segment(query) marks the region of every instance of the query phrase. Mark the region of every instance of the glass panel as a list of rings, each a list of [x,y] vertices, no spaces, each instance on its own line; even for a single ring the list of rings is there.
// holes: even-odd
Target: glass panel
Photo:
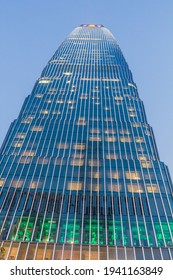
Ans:
[[[30,243],[29,246],[28,252],[27,255],[26,260],[34,260],[35,251],[36,247],[36,243],[34,244]]]

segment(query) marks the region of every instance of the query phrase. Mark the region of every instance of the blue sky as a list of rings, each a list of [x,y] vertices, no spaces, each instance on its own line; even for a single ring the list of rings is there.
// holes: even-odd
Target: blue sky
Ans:
[[[21,107],[25,98],[31,91],[37,78],[39,77],[44,66],[67,35],[77,26],[83,23],[101,23],[112,31],[118,42],[133,74],[134,80],[137,84],[140,96],[144,103],[149,123],[153,127],[160,156],[161,159],[169,166],[170,172],[173,176],[173,150],[172,146],[173,132],[173,31],[173,0],[110,0],[102,1],[94,0],[90,1],[74,0],[0,0],[0,95],[1,99],[0,122],[0,144],[2,143],[10,123],[17,117]]]

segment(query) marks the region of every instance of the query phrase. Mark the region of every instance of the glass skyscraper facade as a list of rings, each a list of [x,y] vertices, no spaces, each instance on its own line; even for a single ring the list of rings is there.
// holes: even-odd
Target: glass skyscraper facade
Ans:
[[[160,161],[152,129],[147,120],[143,103],[139,97],[137,87],[133,80],[131,72],[115,39],[109,30],[102,25],[84,24],[73,30],[60,46],[43,70],[31,93],[25,100],[19,115],[12,123],[1,148],[0,161],[0,259],[67,259],[71,260],[106,259],[173,259],[173,190],[171,180],[167,166]]]

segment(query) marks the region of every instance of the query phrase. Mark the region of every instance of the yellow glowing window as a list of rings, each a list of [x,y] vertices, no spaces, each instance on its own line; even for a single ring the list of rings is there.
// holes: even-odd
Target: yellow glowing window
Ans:
[[[108,178],[115,179],[119,179],[120,175],[119,176],[119,172],[115,171],[111,171],[113,172],[108,172]]]
[[[43,114],[48,114],[50,112],[47,110],[41,110],[40,113]]]
[[[152,168],[152,165],[150,161],[145,161],[147,162],[141,162],[142,167],[145,168]]]
[[[121,131],[120,129],[120,134],[128,134],[129,135],[130,134],[129,130],[123,129]]]
[[[99,172],[91,172],[91,177],[95,179],[101,178],[101,173]]]
[[[49,99],[44,101],[47,103],[51,103],[53,101]]]
[[[134,112],[135,110],[135,108],[133,107],[128,107],[128,111],[130,112]]]
[[[38,93],[39,94],[35,94],[35,97],[38,98],[42,98],[43,95]]]
[[[113,137],[105,137],[105,141],[110,142],[115,142],[116,141],[116,137],[112,136]]]
[[[58,145],[57,143],[57,148],[60,149],[68,149],[68,143],[59,143]]]
[[[63,104],[65,102],[62,100],[57,100],[56,103]]]
[[[79,143],[73,145],[74,150],[75,149],[84,150],[85,148],[85,144],[77,144]]]
[[[106,159],[117,159],[118,158],[117,155],[113,154],[106,154]]]
[[[20,142],[16,142],[12,145],[15,147],[20,148],[22,145],[22,143]]]
[[[50,80],[48,79],[41,79],[40,81],[39,79],[39,84],[46,84],[50,83]]]
[[[84,125],[86,125],[86,121],[84,120],[79,119],[76,123],[76,125],[86,126]]]
[[[100,129],[95,128],[91,128],[93,129],[90,129],[90,133],[100,133]]]
[[[108,184],[108,189],[109,191],[120,192],[122,188],[123,187],[119,184]]]
[[[92,159],[88,161],[89,166],[99,166],[100,164],[100,162],[98,160]]]
[[[32,181],[30,184],[29,188],[34,189],[37,187],[37,181]]]
[[[107,129],[106,131],[105,129],[105,134],[115,134],[116,133],[114,129]]]
[[[129,115],[131,117],[136,117],[136,114],[132,112],[130,112]]]
[[[106,110],[106,111],[110,109],[109,107],[105,107],[104,110]]]
[[[139,180],[140,179],[140,175],[139,172],[126,172],[126,179],[135,180]]]
[[[137,127],[135,128],[140,127],[140,124],[136,122],[134,122],[133,125],[133,127]]]
[[[120,141],[123,142],[131,142],[131,138],[129,137],[120,137]]]
[[[127,188],[129,192],[142,193],[143,191],[142,186],[137,184],[131,184],[133,185],[129,184],[128,183]]]
[[[0,187],[2,187],[4,183],[4,179],[0,179]]]
[[[144,138],[142,137],[136,137],[135,139],[136,143],[143,143],[144,142]]]
[[[24,133],[17,133],[16,138],[20,139],[24,139],[26,134]]]
[[[82,188],[82,182],[72,182],[68,183],[68,190],[81,190]]]
[[[84,160],[80,159],[72,159],[70,163],[72,166],[83,166],[84,162]]]
[[[98,184],[93,183],[91,187],[92,187],[92,191],[99,191],[100,189],[100,185]]]
[[[95,136],[90,136],[89,139],[91,141],[101,141],[101,137]]]
[[[159,193],[159,188],[157,184],[150,184],[152,185],[148,184],[146,186],[148,192],[153,193],[151,192],[155,193]]]
[[[23,183],[23,180],[18,180],[16,179],[12,181],[12,187],[19,188],[21,188]]]
[[[23,156],[34,156],[35,154],[35,152],[31,151],[24,151],[23,154]]]
[[[114,97],[115,100],[123,100],[123,97],[119,96]]]
[[[31,131],[35,131],[39,132],[43,130],[43,127],[41,126],[33,126],[31,129]]]
[[[147,156],[139,156],[139,160],[142,161],[147,161]]]

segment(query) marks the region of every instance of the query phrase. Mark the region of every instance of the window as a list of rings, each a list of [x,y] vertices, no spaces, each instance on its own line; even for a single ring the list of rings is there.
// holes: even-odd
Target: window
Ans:
[[[98,160],[94,159],[90,159],[88,162],[89,166],[99,166],[100,164],[100,162]]]
[[[115,142],[116,141],[116,137],[112,136],[113,137],[105,137],[105,141],[110,142]]]
[[[4,183],[4,179],[0,178],[0,187],[2,187]]]
[[[84,162],[84,160],[80,159],[72,159],[70,163],[72,166],[83,166]]]
[[[108,184],[108,189],[109,191],[120,192],[122,188],[123,187],[119,184]]]
[[[136,137],[135,140],[136,143],[144,143],[144,138],[142,137]]]
[[[133,185],[129,184],[127,186],[129,192],[142,193],[143,191],[142,186],[137,184],[131,184]]]
[[[159,193],[159,188],[157,184],[150,184],[152,185],[148,184],[146,185],[147,191],[153,193],[151,192],[155,193]]]
[[[34,97],[41,98],[42,98],[43,95],[38,93],[34,95],[36,96]]]
[[[23,154],[23,156],[34,156],[35,154],[35,152],[33,151],[24,151]]]
[[[131,142],[131,138],[129,137],[120,137],[120,141],[123,142]]]
[[[117,159],[119,157],[115,154],[106,154],[105,158],[106,156],[106,159]]]
[[[145,168],[152,168],[152,165],[150,161],[145,161],[147,162],[141,162],[142,167]]]
[[[73,147],[74,149],[83,150],[85,149],[85,144],[79,143],[77,143],[73,145]]]
[[[63,104],[65,102],[62,100],[57,100],[56,103]]]
[[[12,181],[12,187],[19,188],[21,188],[23,183],[23,180],[20,180],[16,179]]]
[[[105,132],[105,134],[115,134],[116,133],[114,129],[106,129]]]
[[[140,179],[140,175],[139,172],[126,172],[126,179],[130,180],[128,179],[133,180],[139,180]]]
[[[14,142],[13,145],[14,147],[19,148],[22,146],[22,142]]]
[[[31,129],[31,131],[38,131],[39,132],[43,130],[43,127],[41,126],[33,126]]]
[[[43,114],[48,114],[50,112],[47,110],[41,110],[40,113]]]
[[[68,190],[81,190],[82,188],[82,182],[77,182],[79,181],[75,182],[69,182],[68,185]]]
[[[101,137],[95,136],[90,136],[89,139],[91,141],[101,141]]]
[[[82,117],[80,118],[79,119],[76,123],[78,125],[85,126],[86,125],[86,121],[85,118]]]
[[[68,143],[59,143],[58,145],[57,143],[57,148],[60,149],[68,149],[68,145],[69,147]]]
[[[110,171],[112,172],[108,172],[108,178],[114,179],[118,179],[119,177],[119,172],[115,171]]]
[[[93,129],[90,129],[90,133],[100,133],[100,129],[95,128],[91,128]]]
[[[20,139],[24,139],[26,134],[24,133],[17,133],[16,136],[16,138]]]
[[[46,84],[50,83],[50,80],[48,79],[40,79],[39,82],[39,84]]]

